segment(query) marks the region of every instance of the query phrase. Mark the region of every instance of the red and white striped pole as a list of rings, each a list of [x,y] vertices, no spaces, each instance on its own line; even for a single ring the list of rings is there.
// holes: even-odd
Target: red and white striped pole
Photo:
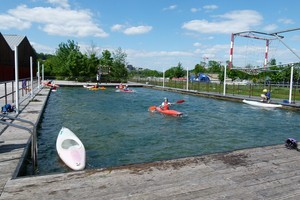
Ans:
[[[269,46],[269,40],[266,40],[266,46],[265,57],[264,64],[264,68],[265,70],[268,62],[268,58]]]
[[[233,68],[232,67],[233,57],[233,53],[234,39],[234,35],[232,32],[231,39],[230,53],[229,64],[229,69]]]

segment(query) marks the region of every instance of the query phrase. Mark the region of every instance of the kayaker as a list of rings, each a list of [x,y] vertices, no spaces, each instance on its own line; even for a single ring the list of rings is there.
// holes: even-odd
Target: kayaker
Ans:
[[[263,93],[265,94],[261,94],[262,101],[265,102],[270,103],[270,95],[271,97],[270,91],[266,90],[268,89],[263,89]]]
[[[160,107],[161,107],[161,109],[165,110],[169,110],[169,105],[170,107],[171,103],[169,103],[167,98],[165,97],[163,102],[162,103]]]
[[[98,83],[91,88],[98,88],[99,87]]]
[[[128,85],[126,85],[123,90],[127,91],[128,89],[129,91],[128,86]]]

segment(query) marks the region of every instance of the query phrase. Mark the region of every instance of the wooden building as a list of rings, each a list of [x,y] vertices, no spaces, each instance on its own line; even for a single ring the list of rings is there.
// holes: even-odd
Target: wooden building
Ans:
[[[33,65],[33,76],[36,77],[37,67],[37,57],[36,53],[26,36],[11,35],[1,34],[0,32],[0,81],[9,81],[15,79],[15,46],[19,47],[18,48],[18,65],[19,79],[23,79],[30,78],[30,57],[32,57]]]

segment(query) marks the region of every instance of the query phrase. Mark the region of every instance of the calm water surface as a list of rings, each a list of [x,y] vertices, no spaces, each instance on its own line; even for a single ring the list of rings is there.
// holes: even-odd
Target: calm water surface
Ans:
[[[277,109],[265,109],[253,107],[245,104],[227,101],[222,101],[209,98],[205,98],[143,88],[136,88],[136,93],[118,93],[112,88],[102,91],[90,91],[84,88],[77,88],[61,87],[56,93],[52,92],[50,96],[38,129],[38,152],[39,174],[45,174],[71,171],[60,160],[56,151],[56,138],[62,126],[68,127],[80,138],[85,146],[87,155],[87,168],[98,168],[116,166],[135,163],[149,162],[212,153],[228,151],[245,148],[277,144],[283,144],[286,138],[299,136],[300,113],[296,112]],[[183,99],[184,103],[172,106],[172,108],[184,113],[183,117],[177,118],[148,112],[149,106],[161,104],[165,96],[171,103]]]

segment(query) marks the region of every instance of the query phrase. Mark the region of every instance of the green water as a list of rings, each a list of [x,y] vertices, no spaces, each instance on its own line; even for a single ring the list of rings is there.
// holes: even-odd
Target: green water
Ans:
[[[51,93],[38,129],[38,154],[39,174],[45,174],[71,171],[60,160],[56,151],[56,138],[62,126],[68,127],[80,138],[86,148],[87,158],[86,169],[108,167],[170,159],[190,156],[229,151],[245,148],[277,144],[284,144],[285,139],[289,137],[299,138],[300,113],[277,109],[265,109],[253,107],[245,104],[186,95],[143,88],[136,88],[136,93],[118,93],[112,88],[102,91],[91,91],[81,88],[62,87],[56,92]],[[168,97],[171,103],[183,99],[184,103],[172,106],[173,109],[183,112],[184,116],[179,118],[148,112],[149,106],[161,104],[164,97]]]

